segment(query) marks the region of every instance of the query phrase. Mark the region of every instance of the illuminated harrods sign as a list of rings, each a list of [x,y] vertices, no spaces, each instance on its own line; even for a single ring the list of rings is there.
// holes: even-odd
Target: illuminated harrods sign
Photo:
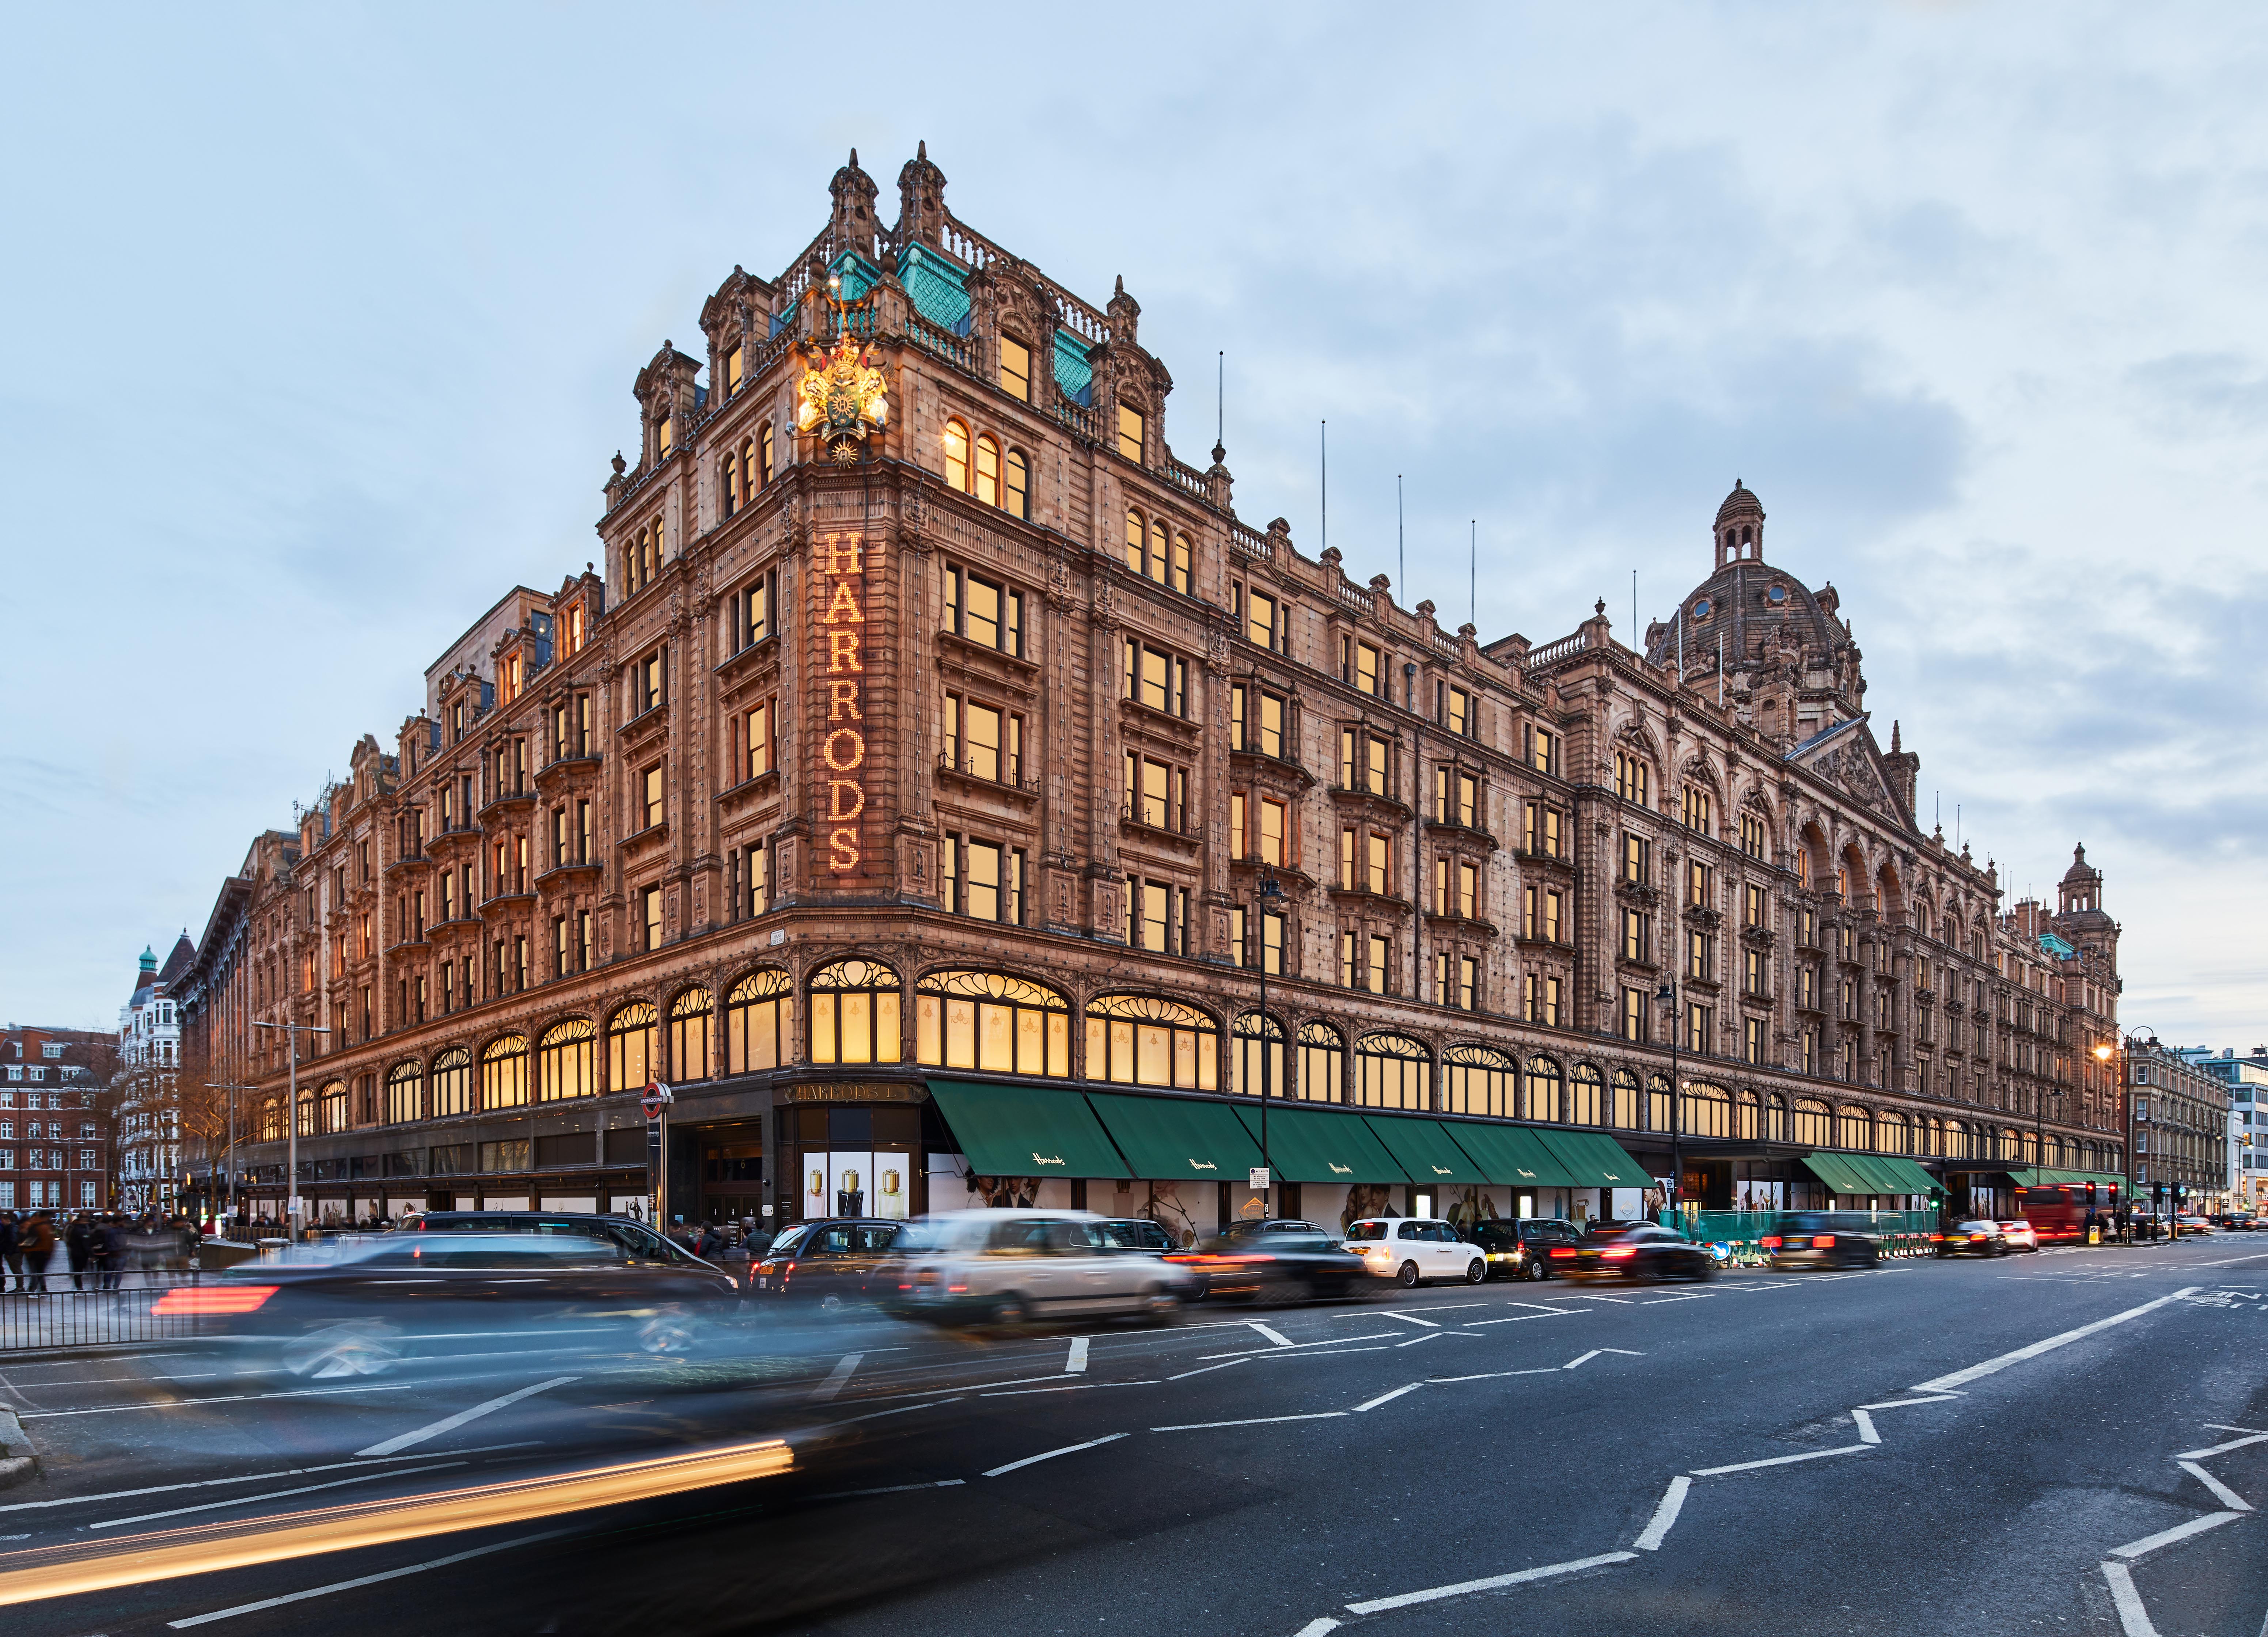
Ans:
[[[815,653],[823,658],[827,706],[819,738],[820,787],[823,791],[828,870],[837,876],[858,873],[867,855],[868,750],[865,704],[866,617],[864,610],[868,547],[861,536],[836,533],[819,541],[814,554],[824,597]]]

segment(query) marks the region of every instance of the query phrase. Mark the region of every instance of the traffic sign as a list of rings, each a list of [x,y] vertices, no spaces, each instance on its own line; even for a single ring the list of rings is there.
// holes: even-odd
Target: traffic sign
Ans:
[[[657,1119],[674,1101],[674,1096],[670,1087],[656,1080],[650,1083],[641,1098],[641,1107],[649,1121]]]
[[[1254,1190],[1266,1190],[1270,1185],[1270,1169],[1265,1167],[1248,1168],[1248,1187]]]

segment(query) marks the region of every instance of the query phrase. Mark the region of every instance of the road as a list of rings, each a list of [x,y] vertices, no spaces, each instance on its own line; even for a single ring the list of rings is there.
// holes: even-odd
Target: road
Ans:
[[[1047,1633],[1153,1629],[1293,1637],[1636,1629],[1909,1634],[1917,1629],[2262,1637],[2267,1603],[2268,1319],[2268,1244],[2242,1235],[2168,1247],[2051,1252],[1986,1262],[1893,1262],[1861,1274],[1733,1274],[1698,1287],[1442,1286],[1336,1307],[1204,1309],[1166,1329],[1088,1324],[987,1342],[863,1318],[802,1331],[755,1357],[689,1365],[541,1357],[451,1362],[416,1379],[278,1384],[180,1351],[0,1366],[0,1389],[43,1454],[42,1476],[0,1495],[0,1579],[68,1545],[122,1584],[8,1608],[11,1637],[211,1629],[235,1637],[321,1628],[482,1633]],[[779,1428],[784,1404],[802,1424],[857,1425],[872,1442],[813,1450],[788,1473],[671,1493],[640,1468],[622,1503],[199,1574],[139,1574],[157,1532],[199,1527],[276,1541],[266,1518],[614,1467],[690,1448],[744,1447]]]

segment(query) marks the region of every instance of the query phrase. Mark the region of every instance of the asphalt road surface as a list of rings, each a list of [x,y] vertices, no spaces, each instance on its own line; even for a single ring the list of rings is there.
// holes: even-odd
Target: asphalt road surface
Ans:
[[[1701,1286],[1448,1285],[1335,1306],[1197,1308],[1171,1327],[1088,1323],[982,1340],[865,1318],[769,1332],[744,1354],[690,1363],[506,1355],[365,1382],[282,1383],[176,1350],[0,1364],[0,1397],[41,1451],[41,1475],[0,1494],[0,1599],[70,1552],[100,1587],[0,1607],[10,1637],[141,1633],[1219,1633],[1277,1637],[1644,1630],[1707,1633],[2050,1633],[2262,1637],[2267,1625],[2268,1242],[2226,1234],[2173,1247],[2061,1251],[1979,1262],[1892,1262],[1860,1274],[1729,1274]],[[476,1524],[328,1550],[312,1522],[430,1516],[456,1505]],[[790,1433],[792,1469],[720,1483],[747,1451]],[[724,1450],[705,1479],[666,1457]],[[241,1566],[178,1573],[187,1549]],[[513,1496],[584,1494],[548,1511]]]

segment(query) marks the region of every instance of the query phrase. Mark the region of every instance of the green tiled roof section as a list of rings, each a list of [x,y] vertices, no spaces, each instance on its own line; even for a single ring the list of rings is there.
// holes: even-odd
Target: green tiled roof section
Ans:
[[[844,301],[854,301],[863,297],[880,278],[880,268],[853,251],[845,251],[834,261],[829,270],[842,275],[841,297]]]
[[[900,278],[917,311],[928,321],[961,334],[970,318],[971,304],[966,289],[966,272],[957,264],[919,244],[909,246],[900,259]]]
[[[1087,357],[1088,343],[1073,331],[1059,327],[1055,338],[1055,375],[1057,385],[1067,396],[1079,400],[1092,384],[1092,369]]]

